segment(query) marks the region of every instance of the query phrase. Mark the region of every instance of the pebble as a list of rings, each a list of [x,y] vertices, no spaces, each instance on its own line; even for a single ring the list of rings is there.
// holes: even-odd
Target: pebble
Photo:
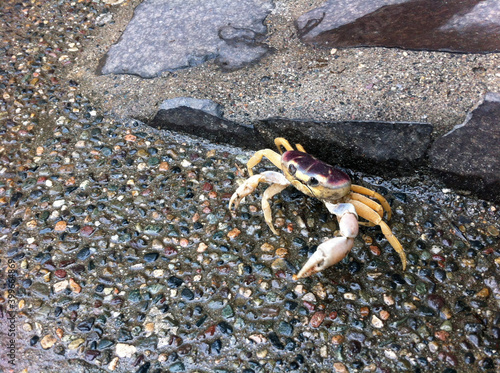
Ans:
[[[339,345],[343,343],[345,338],[343,335],[333,335],[331,340],[333,345]]]
[[[394,298],[391,295],[385,294],[383,296],[384,299],[384,303],[389,306],[391,306],[395,304]]]
[[[372,315],[371,322],[372,326],[376,327],[374,328],[379,328],[379,329],[384,327],[384,325],[381,319],[379,319],[376,315]]]
[[[338,362],[335,362],[333,366],[336,373],[348,373],[349,371],[346,366],[342,363]]]
[[[46,335],[41,339],[40,344],[43,349],[50,349],[57,341],[57,340],[54,336],[50,335]]]
[[[80,293],[82,289],[82,287],[72,278],[70,278],[69,283],[69,285],[71,289],[74,293]]]
[[[54,228],[54,231],[57,232],[64,232],[66,230],[67,224],[65,221],[60,221],[58,222],[57,222]]]
[[[69,281],[68,280],[64,280],[53,284],[53,288],[55,293],[58,293],[65,290],[68,286],[69,285]]]
[[[121,343],[117,343],[115,347],[115,351],[117,356],[123,358],[129,358],[133,356],[136,353],[137,349],[134,345],[132,345]]]
[[[385,310],[381,310],[379,315],[380,315],[381,320],[385,321],[389,319],[390,315],[391,314],[387,311]]]
[[[241,232],[238,228],[235,228],[230,231],[229,232],[227,235],[228,238],[233,239],[239,236]]]
[[[326,316],[326,313],[321,311],[317,311],[319,312],[315,312],[311,318],[310,323],[310,325],[314,328],[318,328],[322,323]]]
[[[79,338],[74,340],[68,344],[68,349],[70,350],[74,350],[81,346],[85,341],[83,338]]]
[[[475,297],[482,298],[488,298],[490,294],[489,288],[485,287],[483,288],[475,294]]]

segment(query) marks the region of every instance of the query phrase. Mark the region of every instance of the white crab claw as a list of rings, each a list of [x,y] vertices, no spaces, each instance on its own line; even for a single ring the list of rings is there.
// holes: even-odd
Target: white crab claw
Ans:
[[[314,253],[305,264],[296,276],[297,279],[308,277],[325,269],[341,261],[349,252],[352,248],[354,243],[354,239],[346,237],[336,237],[326,241],[320,245]]]
[[[255,175],[245,180],[243,184],[239,186],[233,195],[232,194],[228,207],[230,211],[231,207],[234,203],[234,208],[237,209],[242,199],[251,193],[255,190],[259,183],[260,175]]]

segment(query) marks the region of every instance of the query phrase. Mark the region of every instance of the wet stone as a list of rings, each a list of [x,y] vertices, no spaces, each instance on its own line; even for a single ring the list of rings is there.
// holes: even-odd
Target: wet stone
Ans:
[[[91,330],[93,325],[94,325],[95,319],[94,317],[91,317],[86,320],[78,324],[77,327],[80,331],[87,332]]]
[[[291,336],[293,333],[293,327],[290,323],[283,321],[281,321],[278,326],[277,331],[278,334],[287,336]]]
[[[133,339],[132,334],[128,330],[121,328],[120,329],[118,333],[118,338],[117,338],[119,342],[124,342],[129,341]]]
[[[221,313],[224,318],[230,318],[234,317],[234,313],[232,307],[228,304],[222,309]]]
[[[233,329],[232,326],[227,323],[223,321],[217,324],[217,329],[223,334],[227,334],[225,335],[231,334],[233,333]]]
[[[500,130],[497,120],[500,115],[500,93],[488,93],[483,103],[471,113],[470,117],[462,124],[457,126],[449,133],[439,138],[433,143],[430,153],[430,160],[431,166],[448,185],[453,188],[469,190],[475,193],[482,198],[495,201],[500,201],[500,153],[497,145],[500,140]]]
[[[180,278],[174,276],[170,276],[167,281],[168,285],[172,288],[177,288],[182,285],[184,281]]]
[[[195,296],[193,292],[188,288],[183,288],[181,292],[181,295],[184,299],[189,300],[193,300]]]
[[[337,164],[362,171],[382,175],[400,175],[407,174],[424,165],[426,154],[431,138],[432,126],[424,123],[347,122],[331,122],[296,120],[292,120],[280,118],[272,118],[260,121],[255,126],[270,148],[274,147],[274,138],[280,136],[285,137],[292,143],[300,143],[307,149],[315,149],[315,156],[325,162],[333,165]],[[328,150],[335,149],[335,153]]]
[[[132,303],[137,303],[141,301],[142,300],[142,296],[141,295],[140,290],[134,290],[130,292],[128,296],[129,301],[134,302]]]
[[[91,253],[91,251],[89,247],[86,247],[82,249],[77,253],[77,257],[78,259],[83,261],[89,257]]]
[[[442,0],[365,0],[354,2],[343,0],[329,0],[322,6],[300,16],[296,21],[299,36],[303,42],[330,47],[345,47],[368,46],[398,47],[407,49],[452,51],[459,52],[489,52],[500,51],[500,32],[497,21],[500,16],[500,6],[494,1],[471,0],[454,2]]]
[[[48,298],[50,295],[50,289],[47,285],[39,283],[34,283],[36,284],[32,285],[30,289],[33,294],[38,297],[44,299],[48,299]]]
[[[261,140],[260,136],[253,127],[242,125],[207,113],[202,111],[186,107],[180,107],[175,109],[163,110],[159,110],[155,116],[147,125],[155,128],[176,131],[206,138],[214,142],[221,142],[245,148],[256,149],[263,148],[264,144]]]
[[[269,341],[271,342],[272,346],[279,350],[283,350],[285,347],[278,336],[275,332],[272,332],[268,334]]]
[[[144,256],[144,260],[147,262],[153,262],[157,260],[159,256],[159,254],[157,253],[149,253],[145,255]]]
[[[107,348],[112,346],[115,343],[111,340],[107,339],[101,339],[98,344],[97,347],[98,350],[103,350]]]
[[[182,362],[178,362],[169,366],[169,371],[173,373],[177,372],[181,372],[185,371],[185,367],[183,363]]]

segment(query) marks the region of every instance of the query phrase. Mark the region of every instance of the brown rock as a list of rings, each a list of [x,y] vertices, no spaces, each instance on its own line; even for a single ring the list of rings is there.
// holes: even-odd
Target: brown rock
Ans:
[[[491,52],[500,51],[500,6],[497,0],[462,0],[458,1],[438,0],[361,0],[357,1],[337,0],[329,0],[324,5],[300,16],[296,21],[299,36],[303,42],[329,47],[379,46],[423,50],[437,50],[459,52]]]

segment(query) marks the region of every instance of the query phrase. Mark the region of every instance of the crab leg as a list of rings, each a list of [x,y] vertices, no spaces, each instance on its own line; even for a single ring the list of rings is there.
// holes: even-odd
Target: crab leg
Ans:
[[[383,218],[384,211],[383,207],[373,200],[372,200],[364,195],[353,192],[352,191],[350,196],[351,200],[355,200],[359,201],[368,206],[379,214],[380,217]],[[367,226],[371,226],[369,227],[375,226],[375,224],[371,222],[359,222],[360,225]]]
[[[351,200],[351,203],[354,205],[359,216],[375,224],[380,226],[382,232],[391,245],[399,255],[402,261],[403,271],[406,267],[406,256],[403,248],[401,244],[392,232],[390,228],[374,210],[360,202],[355,200]]]
[[[364,195],[352,192],[350,198],[351,196],[351,199],[359,201],[370,207],[372,209],[378,213],[380,217],[383,217],[384,210],[383,207],[376,202],[365,196]]]
[[[330,239],[320,244],[312,256],[308,260],[299,272],[295,278],[304,278],[321,271],[341,261],[349,252],[353,248],[354,240],[358,233],[358,227],[357,214],[353,205],[349,203],[334,204],[326,202],[324,203],[330,212],[336,215],[339,222],[339,228],[341,236]]]
[[[275,183],[268,187],[263,194],[262,201],[262,208],[264,215],[265,221],[271,230],[274,234],[278,235],[278,233],[275,229],[273,225],[272,216],[272,212],[270,207],[269,200],[275,195],[279,193],[286,188],[289,184],[284,185]]]
[[[291,184],[290,183],[283,174],[272,171],[267,171],[260,174],[256,174],[245,180],[243,184],[239,186],[235,192],[231,197],[228,208],[231,209],[234,203],[234,209],[238,208],[239,204],[243,198],[251,193],[256,189],[260,182],[265,182],[273,184],[265,190],[262,201],[262,208],[265,220],[270,229],[276,234],[278,234],[273,226],[271,210],[269,200],[276,194],[280,192]]]
[[[383,196],[376,192],[370,189],[358,185],[352,184],[350,189],[354,192],[372,197],[377,199],[383,207],[384,209],[387,213],[387,221],[389,221],[391,217],[391,208],[389,204],[385,198]]]
[[[288,141],[284,138],[283,138],[279,137],[281,138],[276,138],[274,142],[281,154],[282,152],[281,146],[283,146],[287,151],[292,150],[293,150],[293,148]],[[301,144],[295,144],[296,147],[298,151],[300,151],[304,153],[307,153],[304,148]]]
[[[250,176],[253,176],[253,172],[252,168],[256,166],[259,162],[260,163],[263,157],[267,157],[273,164],[281,170],[281,158],[280,154],[279,154],[274,151],[270,149],[265,149],[257,151],[252,157],[251,157],[247,163],[248,172]]]

